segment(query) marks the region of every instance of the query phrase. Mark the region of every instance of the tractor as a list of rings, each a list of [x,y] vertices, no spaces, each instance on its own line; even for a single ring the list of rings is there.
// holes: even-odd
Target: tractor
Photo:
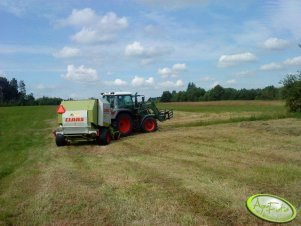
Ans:
[[[157,120],[164,121],[173,117],[173,110],[159,110],[153,101],[149,101],[145,102],[145,96],[136,94],[134,95],[128,92],[110,92],[108,93],[102,93],[102,98],[98,99],[80,100],[74,100],[62,101],[57,110],[59,127],[54,131],[55,139],[57,146],[63,146],[70,142],[83,140],[87,141],[94,140],[100,145],[106,145],[110,143],[111,139],[119,139],[120,136],[127,136],[138,130],[142,130],[144,132],[153,132],[157,130]],[[141,101],[137,100],[141,97]]]
[[[101,93],[102,97],[107,100],[110,104],[111,112],[111,119],[113,128],[114,128],[120,132],[121,136],[127,136],[131,134],[135,130],[140,130],[144,132],[153,132],[157,130],[157,120],[164,121],[173,117],[173,110],[159,110],[153,101],[145,102],[145,97],[142,95],[138,95],[136,92],[135,96],[128,92],[110,92],[108,93]],[[139,97],[141,97],[141,101],[137,102]]]

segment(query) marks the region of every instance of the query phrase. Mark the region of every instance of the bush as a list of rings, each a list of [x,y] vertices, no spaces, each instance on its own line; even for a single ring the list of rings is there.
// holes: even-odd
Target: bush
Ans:
[[[283,97],[286,101],[286,105],[289,109],[290,111],[295,112],[301,112],[301,73],[300,71],[295,74],[289,74],[284,80],[279,83],[282,83],[283,84],[282,95]]]

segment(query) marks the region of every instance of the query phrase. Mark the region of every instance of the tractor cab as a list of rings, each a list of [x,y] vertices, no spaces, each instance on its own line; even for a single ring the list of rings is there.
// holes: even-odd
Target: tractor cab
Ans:
[[[134,102],[132,98],[132,94],[128,92],[110,92],[108,93],[103,93],[102,95],[110,104],[111,109],[117,110],[118,109],[133,109],[134,107]]]

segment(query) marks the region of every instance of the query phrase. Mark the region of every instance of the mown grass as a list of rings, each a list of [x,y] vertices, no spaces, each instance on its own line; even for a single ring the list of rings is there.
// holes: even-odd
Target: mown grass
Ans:
[[[289,118],[257,121],[229,122],[229,117],[223,113],[211,113],[189,112],[193,120],[209,120],[224,119],[226,124],[182,126],[174,127],[172,123],[193,123],[184,119],[190,116],[185,112],[176,111],[174,120],[160,124],[160,131],[150,134],[138,134],[113,142],[108,146],[100,146],[89,144],[75,145],[59,148],[55,146],[51,133],[55,126],[55,109],[50,107],[44,109],[31,109],[45,116],[38,116],[43,125],[37,124],[30,129],[38,129],[37,133],[31,135],[32,145],[22,143],[16,149],[25,154],[24,159],[15,165],[14,171],[0,179],[0,225],[163,225],[271,225],[254,217],[246,210],[245,202],[248,197],[257,193],[269,193],[281,196],[289,200],[298,210],[297,219],[287,225],[301,225],[300,213],[301,161],[300,153],[301,139],[301,121],[297,118]],[[5,108],[4,112],[10,110],[9,117],[15,117],[20,112]],[[230,114],[234,119],[236,115],[249,115],[244,111]],[[25,140],[30,138],[30,133],[23,133]],[[14,163],[14,158],[10,158],[10,164]],[[0,159],[3,150],[1,142]],[[9,134],[14,134],[15,127]],[[8,137],[13,142],[13,136]]]
[[[163,103],[157,105],[162,109],[171,109],[175,110],[177,119],[167,123],[167,128],[189,127],[202,126],[248,121],[260,121],[276,119],[293,118],[301,118],[301,113],[289,113],[283,101],[216,101],[214,102],[185,102]]]
[[[214,113],[235,112],[237,113],[242,112],[248,112],[253,113],[251,112],[272,113],[277,113],[282,114],[288,112],[284,105],[284,101],[214,101],[210,102],[183,102],[161,103],[157,104],[160,108],[173,109],[177,111],[193,112],[210,113]]]

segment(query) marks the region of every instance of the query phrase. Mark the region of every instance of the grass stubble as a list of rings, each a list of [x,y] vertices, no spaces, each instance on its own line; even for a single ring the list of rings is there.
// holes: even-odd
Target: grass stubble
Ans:
[[[287,225],[301,225],[300,214],[301,198],[300,194],[301,180],[301,159],[300,155],[301,139],[301,122],[299,118],[290,118],[263,120],[243,120],[231,123],[230,118],[249,118],[248,111],[216,113],[175,111],[175,118],[168,122],[161,123],[159,131],[151,134],[138,134],[113,142],[107,146],[97,146],[93,144],[75,145],[59,148],[55,146],[51,132],[55,127],[55,114],[48,118],[44,108],[43,115],[37,115],[44,125],[35,125],[25,130],[23,140],[29,139],[28,131],[39,128],[38,132],[32,132],[31,137],[32,141],[23,146],[23,141],[14,148],[23,152],[21,160],[14,164],[14,158],[6,157],[8,161],[1,161],[2,166],[11,167],[0,179],[0,225],[146,225],[272,225],[256,218],[249,213],[245,206],[246,199],[253,194],[266,193],[278,195],[287,199],[298,209],[297,218]],[[13,145],[15,138],[11,135],[6,137],[6,145]],[[201,126],[193,122],[206,120],[212,124]],[[9,156],[1,148],[1,156]],[[214,123],[223,120],[228,123]],[[256,114],[261,115],[256,108]],[[13,112],[7,117],[13,117]],[[17,129],[11,128],[12,133]],[[49,111],[55,109],[49,107]]]

